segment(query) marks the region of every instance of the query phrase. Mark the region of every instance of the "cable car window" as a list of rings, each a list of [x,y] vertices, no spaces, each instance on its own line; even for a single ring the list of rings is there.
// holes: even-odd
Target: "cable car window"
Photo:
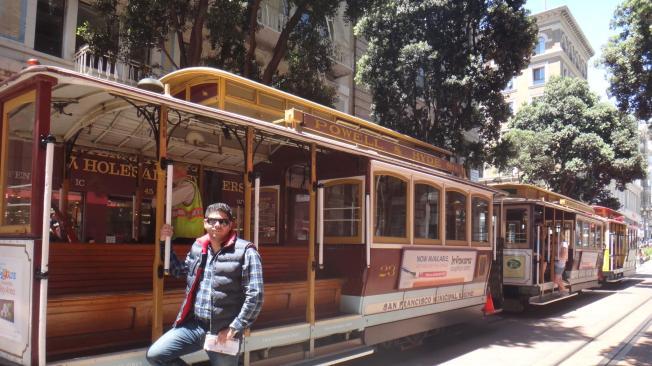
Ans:
[[[466,241],[466,201],[467,199],[465,195],[459,192],[453,191],[446,191],[446,240],[453,240]]]
[[[361,237],[361,227],[362,219],[361,215],[362,209],[361,203],[362,181],[353,182],[349,181],[345,183],[338,183],[327,185],[324,189],[324,236],[328,238],[343,237],[356,238]]]
[[[590,239],[590,227],[589,223],[586,222],[582,222],[582,239],[583,247],[587,248],[591,246]]]
[[[529,226],[528,210],[525,208],[520,208],[516,209],[506,209],[506,248],[514,247],[518,247],[523,244],[527,244],[528,241],[527,234],[529,230],[528,226]]]
[[[584,244],[583,243],[581,232],[582,232],[582,222],[579,220],[577,220],[576,223],[575,233],[575,237],[576,247],[579,248],[583,247]]]
[[[489,224],[489,203],[487,200],[477,197],[473,197],[471,202],[472,208],[472,241],[481,242],[488,242]]]
[[[4,198],[0,204],[2,208],[2,225],[26,228],[30,223],[32,195],[32,187],[31,183],[32,173],[32,166],[33,130],[35,115],[34,92],[28,92],[4,104],[2,135],[2,161],[6,163],[2,172],[2,185]],[[24,230],[16,229],[24,233]]]
[[[375,236],[398,237],[402,238],[407,237],[407,182],[394,176],[386,175],[376,175],[374,184],[375,186],[375,200],[376,204],[375,221]]]
[[[414,234],[415,238],[430,239],[439,239],[440,197],[440,190],[430,185],[424,184],[415,184],[414,203]]]
[[[596,225],[595,228],[595,242],[596,248],[600,249],[604,248],[603,247],[602,229],[600,225]]]

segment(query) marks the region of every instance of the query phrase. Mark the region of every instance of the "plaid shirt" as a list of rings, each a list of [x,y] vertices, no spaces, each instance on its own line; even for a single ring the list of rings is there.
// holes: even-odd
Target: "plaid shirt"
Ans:
[[[262,264],[260,256],[257,250],[250,248],[245,251],[242,272],[242,285],[245,295],[245,299],[238,316],[228,325],[240,334],[245,328],[249,328],[260,312],[262,308],[263,302],[256,300],[259,294],[263,294],[263,287]],[[210,297],[211,289],[212,271],[205,270],[195,297],[194,314],[197,318],[207,321],[211,320],[211,301]],[[192,264],[188,256],[185,262],[181,262],[171,251],[170,264],[170,274],[176,277],[187,275],[189,268]],[[213,251],[212,246],[209,246],[206,268],[211,265],[217,260],[217,253]],[[235,241],[235,236],[233,236],[231,241]]]

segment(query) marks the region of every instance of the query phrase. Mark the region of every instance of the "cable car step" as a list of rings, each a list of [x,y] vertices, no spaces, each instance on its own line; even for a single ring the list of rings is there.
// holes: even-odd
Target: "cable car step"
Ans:
[[[555,293],[546,294],[541,296],[537,296],[530,298],[530,305],[541,306],[546,305],[552,303],[570,298],[578,295],[577,292],[565,294],[561,294],[560,292],[553,292]]]
[[[611,283],[619,283],[625,280],[627,278],[625,277],[617,277],[619,278],[607,279],[606,278],[606,282]]]
[[[325,366],[332,365],[366,356],[373,354],[375,350],[373,347],[365,346],[356,348],[347,350],[347,351],[300,361],[296,363],[292,363],[291,366]]]

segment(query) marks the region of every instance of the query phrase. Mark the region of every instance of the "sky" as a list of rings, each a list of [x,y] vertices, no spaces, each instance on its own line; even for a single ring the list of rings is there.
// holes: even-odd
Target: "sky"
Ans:
[[[607,42],[610,37],[617,33],[611,30],[609,26],[616,8],[623,0],[528,0],[525,6],[532,14],[562,6],[567,6],[593,49],[595,54],[588,62],[588,81],[591,89],[605,101],[609,100],[608,99],[606,90],[609,84],[605,78],[605,73],[603,69],[595,66],[595,61],[600,58],[602,48]]]

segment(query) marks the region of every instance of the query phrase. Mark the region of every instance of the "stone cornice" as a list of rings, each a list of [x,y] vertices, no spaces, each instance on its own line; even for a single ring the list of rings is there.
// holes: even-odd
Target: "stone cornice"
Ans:
[[[566,26],[578,41],[584,54],[587,56],[587,60],[595,54],[590,44],[567,6],[562,6],[533,15],[539,24],[558,19],[564,21]]]

